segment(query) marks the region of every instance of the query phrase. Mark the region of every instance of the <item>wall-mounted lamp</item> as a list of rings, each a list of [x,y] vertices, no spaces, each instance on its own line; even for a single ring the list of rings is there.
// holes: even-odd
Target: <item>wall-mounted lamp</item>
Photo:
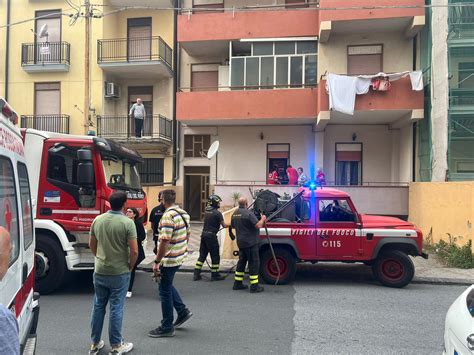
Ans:
[[[352,141],[356,141],[357,137],[357,134],[354,132],[352,135]]]
[[[260,132],[260,139],[263,140],[264,139],[264,135],[263,132]]]

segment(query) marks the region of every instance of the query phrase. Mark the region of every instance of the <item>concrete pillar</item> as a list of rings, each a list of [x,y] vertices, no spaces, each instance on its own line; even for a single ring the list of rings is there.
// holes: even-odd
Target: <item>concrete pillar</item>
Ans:
[[[447,6],[439,7],[435,5],[447,5],[449,0],[433,0],[432,17],[432,40],[433,44],[432,48],[431,87],[431,99],[432,105],[431,112],[432,134],[431,138],[432,142],[432,181],[438,182],[446,179],[448,168],[447,154],[448,150],[448,118],[449,96],[448,67],[448,47],[447,43],[448,29],[448,18],[449,10]]]
[[[391,135],[391,183],[398,182],[400,170],[400,130],[398,129],[394,129],[390,131]]]
[[[310,171],[308,173],[311,178],[314,178],[317,170],[320,166],[324,170],[325,170],[324,163],[324,138],[325,132],[323,131],[317,131],[319,132],[315,132],[314,143],[315,141],[314,151],[315,149],[314,162],[314,166],[310,167]]]

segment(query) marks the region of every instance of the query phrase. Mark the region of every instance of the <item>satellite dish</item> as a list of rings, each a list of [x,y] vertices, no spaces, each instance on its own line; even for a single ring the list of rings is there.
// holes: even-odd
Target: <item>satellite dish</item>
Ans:
[[[47,24],[43,24],[40,29],[38,35],[39,38],[43,38],[48,36],[48,26]]]
[[[219,148],[219,141],[215,141],[210,147],[208,151],[207,156],[208,159],[212,159],[217,153]]]

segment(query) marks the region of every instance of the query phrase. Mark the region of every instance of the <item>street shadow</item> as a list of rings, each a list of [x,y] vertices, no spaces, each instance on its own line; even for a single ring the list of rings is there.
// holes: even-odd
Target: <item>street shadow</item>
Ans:
[[[313,264],[305,263],[298,265],[296,274],[295,283],[299,284],[340,283],[352,283],[372,285],[379,284],[374,278],[370,267],[362,264],[329,263],[321,263]]]

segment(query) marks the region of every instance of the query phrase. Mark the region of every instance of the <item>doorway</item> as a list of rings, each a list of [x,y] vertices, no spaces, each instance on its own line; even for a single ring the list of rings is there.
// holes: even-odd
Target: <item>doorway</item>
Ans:
[[[152,52],[151,53],[152,42],[152,22],[151,18],[134,18],[132,19],[128,19],[127,24],[128,41],[127,50],[127,57],[129,62],[130,61],[151,60]]]
[[[210,168],[208,167],[184,167],[184,208],[189,214],[192,220],[202,220],[204,216],[204,212],[209,194]]]
[[[137,98],[141,98],[145,109],[146,115],[145,119],[143,123],[143,136],[153,136],[153,86],[139,86],[135,87],[128,87],[128,113],[134,103],[136,103]],[[135,130],[135,120],[131,119],[129,136],[134,134]]]

